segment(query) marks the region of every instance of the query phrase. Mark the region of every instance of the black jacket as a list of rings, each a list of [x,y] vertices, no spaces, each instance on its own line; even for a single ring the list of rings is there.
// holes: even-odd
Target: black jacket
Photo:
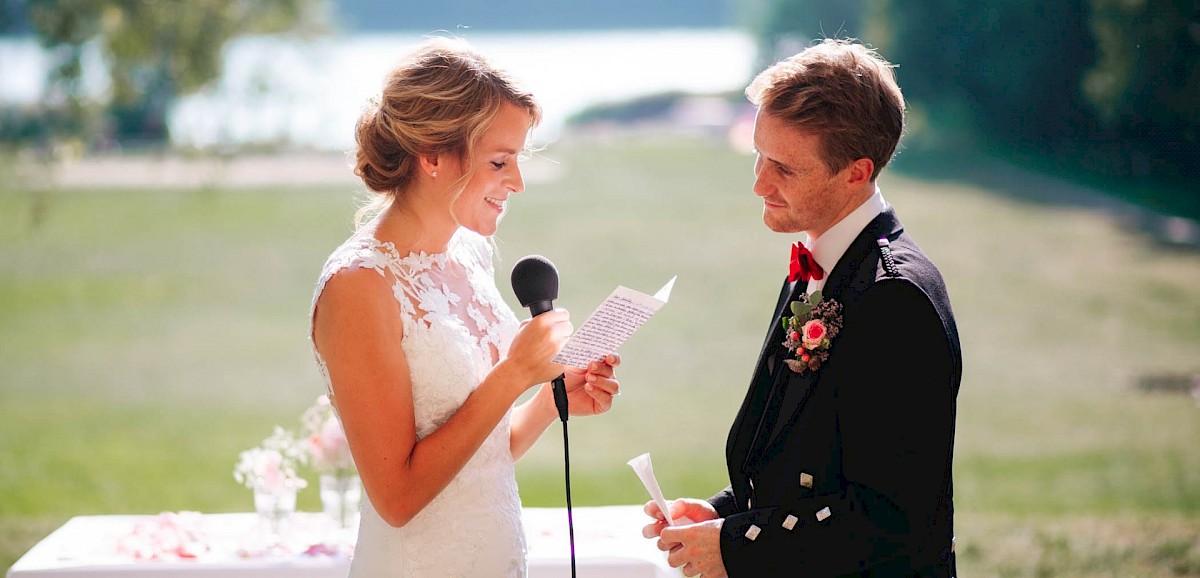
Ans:
[[[890,207],[866,226],[828,276],[822,295],[842,303],[843,328],[831,343],[828,360],[819,369],[800,375],[784,365],[782,317],[806,284],[784,285],[747,395],[730,431],[726,448],[730,486],[709,500],[725,520],[720,542],[725,565],[731,578],[750,576],[953,576],[953,535],[952,464],[957,395],[961,376],[961,353],[955,321],[941,274],[905,232]],[[885,237],[895,265],[885,263],[878,241]]]

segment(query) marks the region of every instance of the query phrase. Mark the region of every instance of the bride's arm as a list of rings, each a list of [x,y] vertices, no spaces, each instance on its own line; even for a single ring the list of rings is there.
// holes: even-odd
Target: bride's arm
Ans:
[[[539,388],[533,397],[515,408],[510,423],[510,450],[514,460],[519,459],[531,448],[545,431],[558,417],[557,411],[554,404],[550,385],[546,384]]]
[[[323,289],[314,316],[314,341],[328,369],[337,406],[360,477],[373,506],[387,523],[398,528],[406,524],[446,487],[476,451],[519,396],[532,385],[552,379],[560,367],[549,362],[571,330],[565,311],[547,312],[523,327],[514,339],[509,356],[500,361],[448,421],[421,441],[417,441],[409,366],[400,345],[403,331],[389,283],[372,269],[346,269],[335,275]]]
[[[607,356],[604,360],[591,363],[587,370],[567,367],[565,373],[565,384],[567,393],[569,413],[573,416],[585,416],[603,413],[610,409],[613,402],[612,398],[619,393],[619,383],[615,377],[615,368],[620,365],[620,356],[614,353]],[[550,384],[544,384],[529,400],[514,409],[510,425],[510,447],[514,460],[523,456],[558,417]]]

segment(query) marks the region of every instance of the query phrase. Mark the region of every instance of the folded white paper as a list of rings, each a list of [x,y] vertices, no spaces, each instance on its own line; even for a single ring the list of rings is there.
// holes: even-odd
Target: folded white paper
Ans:
[[[675,526],[676,522],[672,519],[669,507],[662,493],[654,474],[651,460],[649,452],[631,459],[627,463],[633,469],[640,479],[650,495],[659,507],[664,517],[670,526]]]
[[[672,277],[655,295],[651,296],[619,285],[583,323],[569,339],[553,361],[559,364],[579,368],[586,368],[590,362],[601,360],[609,354],[616,352],[619,347],[667,302],[676,277]]]

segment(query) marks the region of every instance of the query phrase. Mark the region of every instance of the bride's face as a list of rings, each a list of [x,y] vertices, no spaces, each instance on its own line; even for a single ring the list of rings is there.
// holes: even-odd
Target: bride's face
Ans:
[[[518,156],[523,149],[531,126],[531,117],[525,109],[506,103],[478,142],[469,163],[474,171],[470,180],[455,202],[453,208],[456,219],[460,225],[485,236],[493,235],[496,231],[510,196],[524,191],[524,184],[518,163]]]

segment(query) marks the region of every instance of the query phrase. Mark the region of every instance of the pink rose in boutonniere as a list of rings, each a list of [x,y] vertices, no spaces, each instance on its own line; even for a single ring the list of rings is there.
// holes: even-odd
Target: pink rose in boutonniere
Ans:
[[[823,344],[827,346],[826,341],[828,330],[824,323],[818,319],[812,319],[804,323],[800,331],[802,343],[805,349],[816,349],[822,347]]]
[[[790,304],[791,316],[783,319],[785,334],[784,346],[791,354],[785,361],[789,368],[797,373],[803,374],[808,371],[815,371],[828,359],[830,346],[842,327],[842,305],[833,299],[824,300],[819,290],[810,295],[805,294]]]

